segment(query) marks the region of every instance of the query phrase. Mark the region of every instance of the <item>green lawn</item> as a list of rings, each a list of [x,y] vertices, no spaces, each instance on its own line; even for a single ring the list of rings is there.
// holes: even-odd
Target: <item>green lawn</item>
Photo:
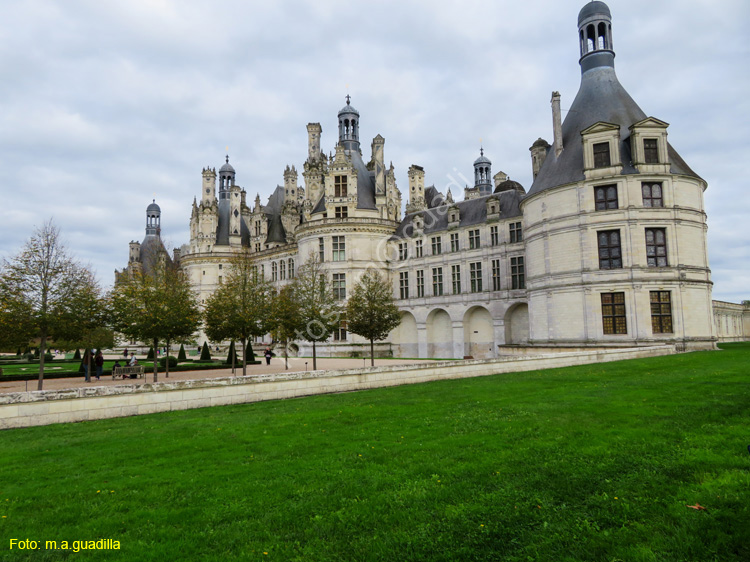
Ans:
[[[124,560],[437,561],[739,561],[750,557],[750,344],[730,344],[721,352],[710,352],[289,400],[0,432],[0,560]],[[44,550],[44,540],[95,540],[103,537],[119,540],[122,550],[68,552]],[[42,540],[38,551],[8,550],[11,538]]]

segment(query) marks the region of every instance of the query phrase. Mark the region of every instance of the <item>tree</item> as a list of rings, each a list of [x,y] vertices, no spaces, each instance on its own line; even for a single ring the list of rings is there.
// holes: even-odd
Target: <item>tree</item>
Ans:
[[[339,327],[341,314],[341,309],[334,296],[329,279],[322,267],[316,253],[312,252],[305,263],[298,270],[297,276],[293,284],[295,293],[294,298],[298,306],[303,326],[296,334],[296,338],[311,342],[313,347],[313,370],[317,370],[316,343],[328,341],[332,331]]]
[[[391,286],[381,274],[374,270],[368,270],[354,287],[348,300],[346,311],[348,330],[369,340],[371,351],[371,365],[374,365],[374,340],[384,340],[391,331],[400,325],[400,314],[394,302]]]
[[[204,343],[201,349],[200,361],[211,361],[211,355],[209,347],[207,342],[205,340]]]
[[[34,334],[33,311],[29,304],[18,291],[18,287],[8,286],[6,278],[4,274],[0,278],[0,350],[8,351],[14,347],[18,348],[18,355],[21,355],[21,349],[27,347]]]
[[[274,298],[273,302],[271,315],[272,319],[272,327],[271,331],[274,337],[277,341],[281,342],[284,348],[285,369],[288,369],[288,346],[290,342],[304,327],[302,317],[300,313],[300,308],[295,298],[295,291],[293,285],[285,285]]]
[[[0,303],[12,303],[2,305],[2,315],[23,313],[29,318],[28,324],[21,323],[19,333],[24,336],[31,333],[40,340],[39,347],[40,352],[38,390],[42,390],[47,340],[52,337],[69,338],[74,335],[69,330],[76,330],[77,326],[61,320],[65,317],[76,316],[75,308],[78,294],[83,290],[87,290],[93,277],[89,271],[70,256],[61,239],[59,228],[50,220],[35,231],[18,254],[9,260],[4,260],[0,277]]]
[[[130,277],[121,278],[110,294],[112,317],[112,323],[116,330],[134,339],[151,343],[154,349],[158,348],[160,340],[164,342],[168,349],[173,341],[183,339],[188,340],[198,328],[200,321],[200,312],[197,298],[184,274],[162,254],[156,256],[146,273],[137,271]],[[154,382],[158,381],[158,366],[156,354],[154,354]],[[169,364],[167,361],[165,371],[167,378],[169,373]]]
[[[239,340],[242,345],[242,358],[243,376],[246,375],[247,356],[246,349],[249,338],[261,336],[268,332],[271,309],[272,290],[269,284],[262,278],[257,269],[252,263],[249,251],[245,250],[232,259],[226,279],[206,301],[204,311],[204,328],[207,336],[214,341]]]

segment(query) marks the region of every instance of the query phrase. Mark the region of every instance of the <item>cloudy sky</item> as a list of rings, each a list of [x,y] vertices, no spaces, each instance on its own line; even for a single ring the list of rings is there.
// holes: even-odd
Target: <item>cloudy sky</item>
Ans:
[[[348,1],[5,0],[0,36],[0,157],[3,164],[0,257],[15,254],[36,226],[53,217],[74,255],[94,268],[105,287],[113,282],[113,270],[126,265],[129,241],[144,238],[145,208],[154,197],[162,209],[162,236],[172,248],[187,242],[191,204],[200,189],[202,167],[221,167],[226,149],[250,201],[259,193],[264,201],[280,182],[287,163],[301,169],[307,154],[307,122],[321,122],[323,150],[331,151],[336,141],[336,115],[348,90],[360,114],[363,150],[369,158],[369,140],[378,133],[386,137],[385,157],[395,165],[399,188],[406,194],[408,165],[424,165],[428,182],[441,189],[468,181],[481,140],[495,172],[502,170],[527,188],[531,185],[530,145],[540,136],[551,141],[550,93],[560,90],[563,110],[571,104],[579,85],[577,15],[583,0]],[[750,2],[744,0],[611,0],[617,76],[645,113],[669,122],[669,141],[710,186],[705,194],[715,298],[733,301],[750,298],[750,188],[744,168],[750,131]]]

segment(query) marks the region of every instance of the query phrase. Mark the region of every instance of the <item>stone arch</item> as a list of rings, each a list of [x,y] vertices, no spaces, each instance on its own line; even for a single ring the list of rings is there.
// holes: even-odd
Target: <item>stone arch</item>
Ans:
[[[528,344],[529,336],[529,316],[528,305],[525,303],[515,303],[506,311],[504,323],[505,325],[505,341],[506,345],[511,345]]]
[[[474,306],[466,311],[463,319],[464,333],[464,355],[472,357],[476,359],[482,359],[494,357],[495,353],[494,329],[492,316],[488,310],[481,306]]]
[[[427,356],[433,358],[453,358],[453,345],[452,322],[450,316],[445,310],[439,308],[431,311],[426,320],[427,344]]]
[[[399,357],[411,357],[415,358],[419,357],[417,333],[418,335],[416,319],[410,312],[401,311],[401,324],[390,333],[388,341],[390,341],[393,347],[395,355]]]

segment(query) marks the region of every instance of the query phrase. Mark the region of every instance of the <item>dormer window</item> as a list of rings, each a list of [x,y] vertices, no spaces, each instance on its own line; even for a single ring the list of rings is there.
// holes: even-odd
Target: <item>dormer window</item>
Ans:
[[[658,143],[657,139],[653,138],[647,138],[643,139],[644,155],[644,162],[647,164],[654,164],[659,163],[658,147]]]
[[[611,166],[611,160],[609,144],[607,141],[603,143],[597,143],[593,144],[594,168],[603,168]]]
[[[347,176],[335,176],[334,181],[334,197],[347,197]]]

